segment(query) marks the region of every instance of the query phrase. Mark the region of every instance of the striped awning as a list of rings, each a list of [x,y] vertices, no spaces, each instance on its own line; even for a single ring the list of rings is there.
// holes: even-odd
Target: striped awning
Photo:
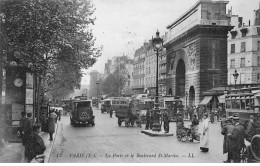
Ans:
[[[210,101],[212,98],[212,96],[205,96],[203,100],[201,101],[199,105],[207,105]]]

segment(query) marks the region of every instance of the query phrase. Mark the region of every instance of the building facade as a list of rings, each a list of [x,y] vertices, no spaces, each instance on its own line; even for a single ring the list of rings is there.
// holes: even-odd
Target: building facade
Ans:
[[[228,31],[232,29],[229,25],[229,20],[226,14],[226,7],[227,1],[222,1],[200,0],[194,6],[175,21],[167,26],[168,32],[164,46],[166,47],[167,59],[167,74],[169,74],[167,88],[168,93],[172,92],[173,95],[181,97],[184,101],[186,97],[188,105],[198,105],[204,97],[203,92],[218,86],[224,86],[227,81],[227,37]]]
[[[99,79],[99,72],[95,70],[93,71],[91,71],[90,74],[90,83],[88,93],[89,96],[87,97],[92,98],[97,98],[99,94],[98,95],[99,91],[100,93],[99,86],[97,83]]]
[[[112,64],[112,60],[107,60],[107,63],[105,63],[104,73],[103,77],[104,75],[104,79],[111,73],[110,70]]]
[[[159,74],[158,78],[159,78],[158,82],[159,86],[159,95],[163,96],[166,95],[172,95],[172,92],[168,93],[170,92],[167,93],[166,86],[167,88],[167,80],[169,76],[166,69],[167,68],[166,57],[167,59],[166,48],[163,48],[159,55],[159,62],[158,60],[159,64],[158,63],[159,67]],[[163,41],[167,40],[166,39],[166,34],[163,36],[162,37]]]
[[[134,55],[133,70],[133,81],[132,90],[133,90],[135,94],[139,94],[144,93],[145,75],[145,63],[146,51],[146,47],[144,44],[143,46],[136,50]]]
[[[255,13],[256,15],[252,26],[250,22],[246,25],[242,23],[237,25],[235,20],[235,23],[231,22],[235,27],[232,29],[228,35],[228,85],[236,85],[237,88],[241,88],[246,86],[256,86],[260,84],[260,25],[258,24],[260,19],[257,15],[259,13],[259,9]],[[239,74],[236,81],[233,75],[235,71]]]
[[[152,96],[155,96],[156,92],[156,54],[153,47],[151,39],[149,42],[144,44],[145,52],[146,50],[145,63],[145,74],[144,81],[145,93],[147,93]]]

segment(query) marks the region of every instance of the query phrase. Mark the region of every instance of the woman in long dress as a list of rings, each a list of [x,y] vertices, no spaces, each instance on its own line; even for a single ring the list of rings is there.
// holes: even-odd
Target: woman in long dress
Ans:
[[[202,152],[208,152],[209,148],[209,123],[208,114],[204,114],[203,117],[203,119],[201,131],[200,147],[200,148]]]

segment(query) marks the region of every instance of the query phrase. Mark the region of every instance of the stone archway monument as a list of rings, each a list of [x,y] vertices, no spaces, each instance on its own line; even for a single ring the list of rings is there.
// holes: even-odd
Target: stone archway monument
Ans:
[[[174,22],[167,26],[168,31],[166,35],[166,39],[164,47],[166,47],[167,57],[167,70],[168,74],[171,74],[170,80],[167,85],[167,89],[171,88],[174,95],[184,98],[186,92],[189,93],[191,87],[193,87],[194,94],[194,104],[198,105],[203,98],[202,93],[205,91],[218,86],[224,86],[227,81],[227,34],[232,28],[229,24],[229,20],[226,14],[226,6],[229,1],[200,0],[189,10]]]

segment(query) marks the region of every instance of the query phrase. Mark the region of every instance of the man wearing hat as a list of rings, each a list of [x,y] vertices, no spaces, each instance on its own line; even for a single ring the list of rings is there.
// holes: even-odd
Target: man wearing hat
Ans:
[[[24,125],[27,119],[26,114],[26,112],[21,112],[21,116],[22,116],[19,123],[19,130],[18,128],[19,135],[22,140],[22,144],[25,145],[26,142],[24,141],[26,141],[24,131]]]
[[[184,126],[184,122],[183,119],[182,114],[183,113],[179,112],[176,122],[176,126],[177,128],[176,132],[177,136],[179,132]]]
[[[232,154],[233,162],[235,163],[239,163],[240,161],[240,152],[243,147],[245,147],[244,140],[245,137],[244,136],[245,133],[244,128],[239,122],[239,117],[237,114],[233,115],[234,125],[234,127],[231,133],[227,135],[230,140],[232,145],[231,150],[232,150]]]
[[[232,125],[232,121],[233,117],[231,116],[229,117],[228,117],[226,121],[226,125],[224,125],[222,129],[221,134],[224,135],[223,148],[223,154],[228,153],[227,156],[227,160],[223,162],[227,163],[230,163],[232,158],[232,152],[231,150],[233,145],[231,143],[230,139],[228,138],[228,134],[231,134],[234,128],[233,123]]]

